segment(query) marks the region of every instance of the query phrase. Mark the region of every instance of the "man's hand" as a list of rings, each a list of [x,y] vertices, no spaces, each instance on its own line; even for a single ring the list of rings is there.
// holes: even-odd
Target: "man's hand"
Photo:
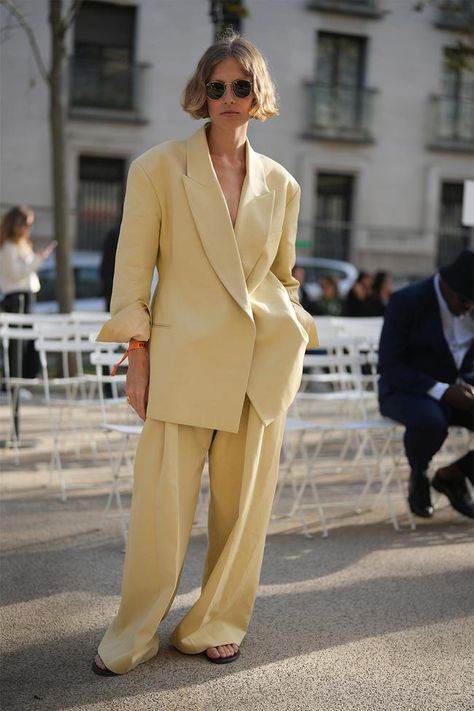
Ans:
[[[474,388],[466,383],[456,383],[448,387],[441,399],[442,401],[456,409],[467,410],[473,407],[474,403]]]
[[[129,365],[127,374],[125,391],[129,403],[137,413],[142,420],[145,420],[148,397],[148,393],[150,370],[148,349],[144,348],[140,348],[129,351]]]

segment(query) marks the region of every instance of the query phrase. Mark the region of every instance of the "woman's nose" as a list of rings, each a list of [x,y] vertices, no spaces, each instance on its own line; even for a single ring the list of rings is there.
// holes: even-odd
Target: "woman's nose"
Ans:
[[[232,87],[230,84],[225,87],[225,90],[223,98],[225,103],[234,103],[235,99],[232,91]]]

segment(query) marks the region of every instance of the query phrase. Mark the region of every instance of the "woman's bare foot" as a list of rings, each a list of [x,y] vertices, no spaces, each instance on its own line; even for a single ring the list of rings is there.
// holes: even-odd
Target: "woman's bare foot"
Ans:
[[[208,657],[212,659],[216,659],[220,657],[227,657],[232,656],[238,652],[239,648],[238,644],[229,644],[220,646],[208,648],[206,651]]]
[[[95,663],[100,669],[104,670],[108,670],[108,669],[105,665],[100,656],[97,654],[94,659]]]
[[[91,665],[92,671],[96,674],[100,676],[105,677],[119,676],[119,674],[109,669],[101,658],[97,652]]]

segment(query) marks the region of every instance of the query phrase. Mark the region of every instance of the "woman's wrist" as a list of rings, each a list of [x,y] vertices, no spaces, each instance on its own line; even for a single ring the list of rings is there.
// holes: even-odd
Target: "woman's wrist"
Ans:
[[[128,346],[128,350],[129,360],[131,359],[135,360],[136,358],[140,359],[148,355],[148,341],[140,341],[133,339],[131,339]]]
[[[137,350],[147,350],[148,348],[148,341],[138,340],[132,338],[129,342],[128,347],[128,351],[131,352]]]

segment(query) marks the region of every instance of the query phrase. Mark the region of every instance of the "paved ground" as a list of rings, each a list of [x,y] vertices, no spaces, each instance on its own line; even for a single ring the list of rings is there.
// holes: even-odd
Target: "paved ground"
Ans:
[[[472,679],[473,626],[472,525],[450,510],[440,497],[436,517],[411,532],[406,526],[397,534],[387,521],[384,509],[357,517],[332,508],[329,539],[321,539],[316,524],[313,538],[305,538],[293,522],[278,518],[272,522],[254,615],[237,664],[216,668],[201,657],[183,656],[168,645],[169,635],[185,609],[197,598],[206,542],[203,529],[195,528],[175,606],[160,627],[162,644],[157,657],[121,678],[98,679],[88,667],[105,627],[117,608],[124,548],[116,520],[108,520],[103,530],[96,529],[107,491],[103,486],[73,490],[64,504],[57,498],[55,486],[49,484],[47,457],[48,441],[38,417],[31,419],[27,435],[38,438],[37,447],[22,452],[20,465],[14,465],[11,453],[0,452],[2,491],[2,626],[3,648],[1,709],[7,711],[76,709],[97,711],[129,709],[178,711],[265,710],[312,711],[466,711],[474,709],[474,687]],[[80,458],[65,455],[68,481],[82,484],[107,481],[106,456],[102,445],[97,459],[85,451]],[[322,496],[335,493],[334,482],[322,481]],[[353,484],[349,481],[339,484],[344,495]]]

